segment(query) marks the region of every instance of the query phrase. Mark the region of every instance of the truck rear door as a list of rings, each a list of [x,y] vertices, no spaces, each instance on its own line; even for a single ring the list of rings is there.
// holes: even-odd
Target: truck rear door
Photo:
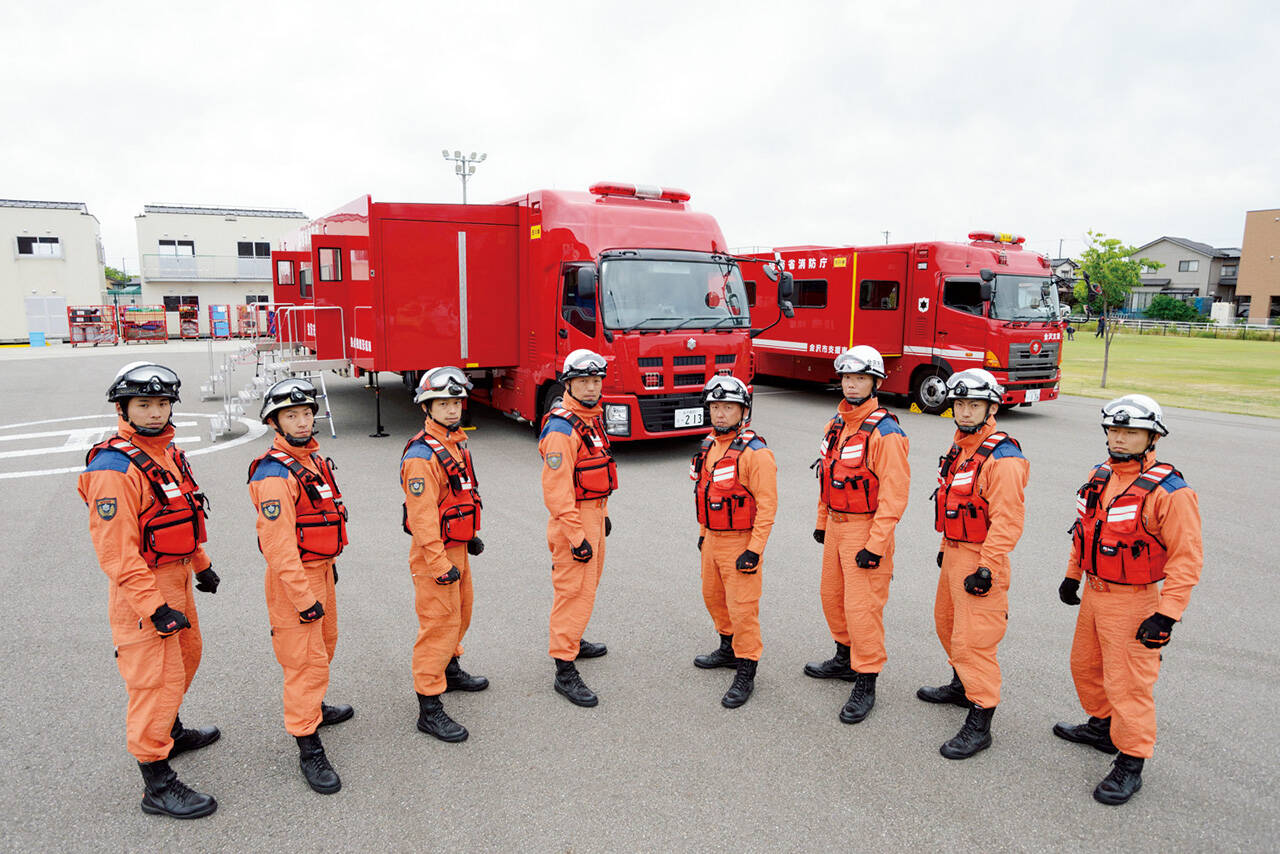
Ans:
[[[876,348],[887,359],[901,355],[904,335],[907,256],[905,252],[893,251],[858,251],[854,258],[854,289],[851,310],[849,345],[869,345]]]

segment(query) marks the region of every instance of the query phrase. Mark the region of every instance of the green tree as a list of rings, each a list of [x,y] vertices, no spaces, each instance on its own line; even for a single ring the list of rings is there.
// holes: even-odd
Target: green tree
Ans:
[[[1184,301],[1168,295],[1162,294],[1153,297],[1152,301],[1145,313],[1148,318],[1182,322],[1194,322],[1199,321],[1200,315],[1196,308]]]
[[[1077,295],[1089,301],[1090,307],[1096,311],[1105,322],[1104,345],[1104,363],[1099,386],[1106,387],[1109,359],[1109,349],[1117,328],[1113,320],[1113,311],[1124,303],[1132,288],[1140,284],[1140,275],[1143,268],[1154,270],[1164,265],[1149,259],[1133,257],[1137,247],[1125,245],[1118,238],[1108,237],[1104,233],[1089,231],[1087,235],[1087,246],[1081,256],[1081,280],[1077,285]]]
[[[117,283],[122,284],[128,283],[130,277],[122,271],[110,266],[105,266],[105,277],[110,280]]]

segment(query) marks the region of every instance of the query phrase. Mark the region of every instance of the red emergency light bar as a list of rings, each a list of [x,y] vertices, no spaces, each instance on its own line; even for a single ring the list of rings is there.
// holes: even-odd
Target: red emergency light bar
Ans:
[[[605,196],[618,196],[674,202],[684,202],[689,201],[691,197],[689,193],[680,189],[660,187],[651,185],[637,185],[613,182],[601,182],[593,185],[589,188],[589,192],[594,195]]]
[[[989,242],[1012,244],[1024,244],[1026,239],[1023,235],[1017,235],[1009,233],[1001,233],[986,231],[975,231],[968,234],[969,239],[974,241]]]

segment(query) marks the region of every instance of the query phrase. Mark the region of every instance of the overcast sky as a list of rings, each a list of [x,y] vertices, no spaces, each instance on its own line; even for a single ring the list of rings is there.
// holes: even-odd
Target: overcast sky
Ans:
[[[1050,3],[868,2],[450,2],[134,2],[33,4],[7,14],[0,35],[0,197],[85,202],[100,221],[109,263],[138,270],[134,218],[146,203],[290,207],[316,217],[365,192],[382,201],[457,201],[461,187],[441,148],[488,152],[469,188],[470,201],[492,201],[542,187],[584,189],[595,180],[616,179],[689,189],[694,207],[716,215],[731,246],[879,242],[963,238],[973,227],[1016,231],[1038,251],[1077,253],[1089,228],[1139,245],[1164,234],[1239,247],[1246,210],[1280,206],[1280,13],[1275,1]]]

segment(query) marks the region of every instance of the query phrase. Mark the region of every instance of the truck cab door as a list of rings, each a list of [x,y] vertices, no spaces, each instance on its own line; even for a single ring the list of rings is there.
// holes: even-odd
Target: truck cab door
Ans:
[[[581,347],[599,351],[598,341],[600,330],[600,322],[598,314],[598,292],[589,294],[579,292],[578,273],[585,266],[590,266],[594,272],[594,264],[565,264],[561,280],[561,299],[557,321],[556,351],[559,362],[570,352]]]
[[[988,305],[981,297],[982,283],[980,277],[973,275],[943,277],[941,306],[937,314],[935,337],[935,354],[947,360],[955,371],[980,366],[985,355],[988,323],[986,316]]]

